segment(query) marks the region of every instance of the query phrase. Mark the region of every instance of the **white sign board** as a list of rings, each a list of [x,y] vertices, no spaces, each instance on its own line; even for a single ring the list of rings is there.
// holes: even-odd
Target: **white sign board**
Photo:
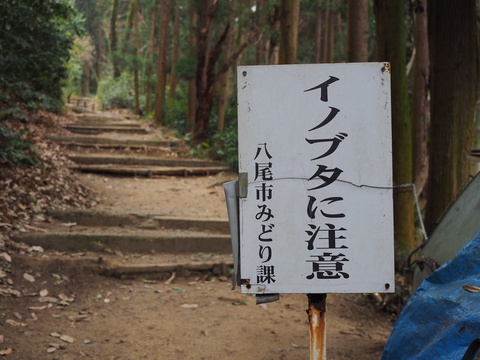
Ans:
[[[326,293],[393,292],[394,286],[392,168],[390,93],[390,76],[388,64],[380,63],[350,64],[280,65],[276,66],[246,66],[238,68],[240,207],[240,264],[242,292],[259,294],[280,293]]]

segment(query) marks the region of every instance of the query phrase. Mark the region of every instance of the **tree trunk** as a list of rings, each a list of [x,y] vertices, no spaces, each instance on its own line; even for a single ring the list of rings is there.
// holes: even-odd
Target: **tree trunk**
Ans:
[[[391,63],[392,118],[393,176],[394,185],[412,184],[413,138],[413,132],[408,99],[406,74],[405,69],[406,62],[405,45],[404,0],[375,0],[374,5],[376,24],[377,48],[377,59],[381,62],[387,61]],[[396,188],[394,192],[394,218],[395,250],[398,258],[402,258],[414,248],[414,202],[411,188]]]
[[[89,62],[85,62],[84,65],[83,85],[82,90],[83,96],[88,96],[90,92],[90,66]]]
[[[95,54],[96,56],[95,66],[97,81],[97,86],[100,79],[101,81],[102,75],[102,64],[101,60],[105,57],[103,43],[100,39],[102,39],[102,37],[103,31],[102,26],[99,25],[97,29],[98,34],[97,39],[97,50]]]
[[[139,90],[139,81],[138,58],[138,0],[133,0],[133,7],[132,12],[133,20],[134,42],[134,57],[133,61],[134,73],[134,92],[135,110],[135,114],[138,115],[140,114]]]
[[[278,42],[277,38],[274,34],[278,33],[279,29],[279,8],[277,4],[273,4],[273,12],[269,22],[270,28],[272,34],[269,39],[268,42],[267,55],[269,64],[277,64],[278,62],[279,51],[278,50]],[[241,29],[238,30],[241,31]]]
[[[176,88],[179,82],[179,80],[175,70],[175,66],[178,59],[180,55],[180,49],[179,45],[180,39],[180,11],[181,9],[179,5],[175,9],[174,25],[173,30],[173,37],[172,56],[171,65],[170,88],[170,98],[173,99],[175,98],[175,94]]]
[[[348,0],[347,25],[347,62],[368,62],[368,0]]]
[[[428,40],[427,17],[427,0],[419,0],[415,9],[414,30],[414,37],[415,55],[413,71],[413,95],[412,110],[415,133],[414,170],[414,177],[418,195],[422,192],[428,177],[428,153],[427,149],[428,133],[428,113],[429,108],[428,97],[429,75],[429,57]]]
[[[279,56],[278,64],[295,64],[297,60],[298,30],[300,7],[300,0],[280,0],[280,33]]]
[[[112,0],[111,16],[110,21],[110,49],[111,57],[113,68],[113,74],[114,78],[118,78],[120,75],[120,70],[118,62],[117,45],[117,38],[116,23],[118,7],[118,0]]]
[[[332,29],[331,24],[332,15],[331,17],[332,9],[332,7],[331,0],[329,0],[325,3],[327,3],[326,9],[323,11],[324,15],[324,32],[322,45],[322,49],[321,62],[325,63],[329,62],[329,53],[330,33]]]
[[[122,42],[123,46],[122,48],[124,52],[128,52],[128,40],[130,39],[130,35],[132,26],[132,22],[133,18],[132,19],[133,9],[133,1],[131,1],[130,4],[127,16],[124,27],[122,36],[123,40]]]
[[[187,107],[186,132],[191,132],[194,130],[195,122],[195,116],[197,101],[196,81],[194,77],[193,79],[188,79],[188,96]],[[189,22],[190,26],[189,31],[189,46],[190,56],[194,56],[196,53],[196,49],[198,42],[196,28],[198,21],[198,15],[196,11],[195,2],[190,2],[189,9]]]
[[[256,43],[255,54],[255,64],[260,65],[266,63],[266,43],[262,38]],[[256,24],[258,28],[262,28],[268,24],[266,24],[265,7],[265,0],[256,0],[256,12],[258,15],[257,19]],[[233,27],[233,23],[231,22],[231,23]],[[233,28],[232,31],[233,34]],[[232,34],[232,40],[233,36]]]
[[[153,60],[154,46],[155,28],[156,14],[155,7],[153,7],[151,13],[150,25],[149,42],[149,51],[147,71],[146,82],[147,80],[146,89],[146,114],[149,114],[151,111],[151,104],[152,82]]]
[[[210,63],[211,31],[212,22],[218,5],[218,0],[202,0],[200,9],[199,24],[199,28],[197,60],[197,66],[195,78],[197,105],[195,113],[194,138],[196,142],[200,142],[207,141],[209,137],[208,130],[208,122],[212,107],[214,98],[212,95],[212,79],[208,71],[213,72],[213,64]]]
[[[217,129],[217,133],[222,133],[224,129],[225,115],[226,110],[228,102],[228,78],[229,72],[227,71],[221,75],[220,80],[219,112],[218,114]],[[234,29],[235,15],[236,0],[231,0],[230,7],[231,5],[230,12],[229,21],[230,25],[226,40],[225,51],[224,49],[225,59],[227,59],[230,57],[233,40]]]
[[[323,17],[323,13],[321,5],[321,1],[320,3],[319,1],[316,7],[316,14],[315,35],[315,63],[320,63],[321,61],[322,47],[322,33]]]
[[[161,8],[159,32],[159,46],[156,89],[155,96],[155,120],[158,125],[162,125],[164,120],[165,97],[166,89],[167,61],[168,41],[170,17],[170,12],[171,0],[161,0]]]
[[[258,36],[258,32],[253,31],[248,35],[246,40],[233,51],[229,58],[228,57],[217,72],[215,68],[222,53],[222,49],[225,43],[230,26],[227,25],[211,50],[210,51],[211,33],[211,28],[213,20],[218,4],[217,0],[210,4],[208,0],[203,0],[202,9],[200,15],[200,31],[198,43],[198,49],[196,78],[197,104],[194,133],[194,142],[199,143],[209,140],[208,123],[221,75],[229,70],[232,65],[237,59],[251,41]]]
[[[331,9],[329,13],[329,17],[328,24],[329,27],[328,36],[327,61],[329,63],[333,63],[334,59],[335,37],[335,33],[336,13],[337,15],[336,6],[336,0],[330,0],[331,2]]]
[[[431,143],[430,151],[428,197],[427,201],[426,220],[427,231],[432,232],[436,226],[436,222],[465,183],[472,171],[472,163],[466,158],[473,146],[474,130],[474,115],[477,91],[478,61],[476,15],[476,0],[455,1],[439,0],[432,1],[428,0],[428,30],[430,43],[431,115]]]

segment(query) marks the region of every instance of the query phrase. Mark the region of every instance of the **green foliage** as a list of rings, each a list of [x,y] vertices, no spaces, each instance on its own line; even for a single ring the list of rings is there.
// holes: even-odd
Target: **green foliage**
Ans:
[[[233,104],[228,107],[225,116],[225,128],[223,133],[218,133],[216,130],[216,126],[217,120],[216,111],[214,110],[210,118],[209,127],[209,132],[212,134],[209,142],[203,142],[197,145],[193,150],[193,156],[200,158],[210,158],[224,162],[228,166],[234,171],[238,171],[238,141],[237,118],[236,104]]]
[[[212,148],[211,153],[218,160],[222,161],[234,171],[238,171],[238,134],[237,127],[230,126],[223,133],[215,135],[213,141],[216,145]]]
[[[8,164],[32,166],[39,163],[38,155],[32,144],[22,139],[25,132],[17,133],[6,127],[0,123],[0,165]]]
[[[44,107],[50,110],[58,110],[61,106],[61,93],[60,81],[67,76],[64,64],[68,58],[68,51],[72,41],[72,33],[68,30],[79,25],[80,21],[75,11],[71,0],[1,0],[0,5],[0,69],[0,82],[12,91],[30,106],[39,107]]]
[[[187,94],[186,93],[181,86],[178,86],[176,90],[176,95],[174,99],[168,97],[166,101],[165,118],[165,124],[174,130],[177,134],[181,136],[185,135],[186,129]],[[168,88],[167,91],[168,94]]]
[[[175,69],[180,79],[181,78],[187,80],[191,80],[195,78],[195,73],[197,65],[197,57],[195,56],[187,56],[185,55],[180,57],[177,61],[175,65]]]
[[[82,95],[82,78],[85,66],[92,66],[94,47],[90,36],[76,37],[70,50],[70,56],[69,60],[65,65],[67,72],[67,79],[64,81],[63,86],[64,92],[68,94]]]
[[[122,72],[120,77],[116,78],[111,74],[104,76],[99,82],[97,92],[97,97],[106,109],[121,108],[134,109],[134,102],[133,75],[127,71]]]
[[[236,127],[230,127],[221,134],[217,133],[212,136],[211,144],[207,142],[204,142],[196,145],[192,150],[192,156],[199,159],[203,159],[210,158],[221,161],[224,163],[234,171],[238,171],[238,133]]]

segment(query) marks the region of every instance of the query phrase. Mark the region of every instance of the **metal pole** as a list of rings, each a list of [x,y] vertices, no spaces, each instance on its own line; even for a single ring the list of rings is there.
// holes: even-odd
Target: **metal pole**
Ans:
[[[310,340],[310,360],[326,360],[326,294],[307,294],[308,300],[308,308],[307,312],[309,320]]]

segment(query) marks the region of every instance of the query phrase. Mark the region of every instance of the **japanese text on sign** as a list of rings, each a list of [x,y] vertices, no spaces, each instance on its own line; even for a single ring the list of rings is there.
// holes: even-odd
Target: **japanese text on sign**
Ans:
[[[373,292],[392,291],[394,287],[392,179],[390,114],[390,76],[384,64],[375,63],[359,64],[337,64],[258,66],[247,66],[238,68],[239,126],[239,171],[248,178],[245,191],[246,197],[240,198],[240,269],[243,292],[252,293]]]

